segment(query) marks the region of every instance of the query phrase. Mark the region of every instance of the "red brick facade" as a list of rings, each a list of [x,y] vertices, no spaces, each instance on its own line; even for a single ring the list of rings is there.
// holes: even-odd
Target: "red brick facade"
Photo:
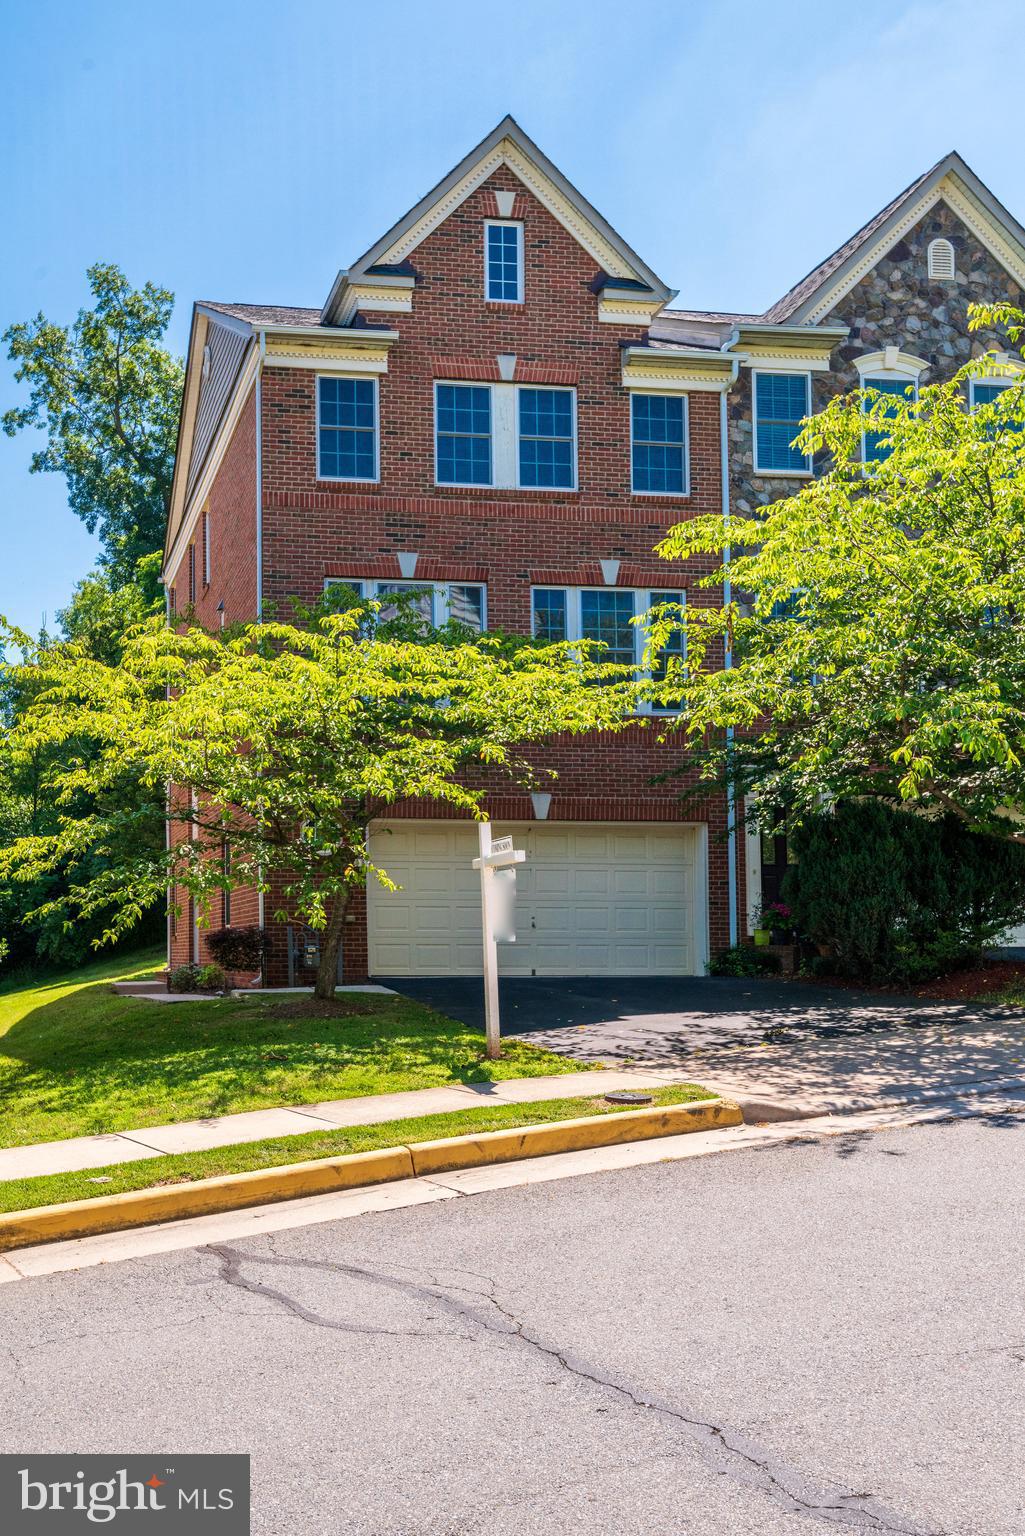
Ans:
[[[630,588],[684,588],[691,603],[718,603],[720,592],[698,588],[699,566],[670,566],[653,549],[668,527],[688,516],[720,510],[722,472],[719,393],[695,391],[688,396],[690,489],[686,498],[631,494],[629,390],[623,384],[622,347],[645,342],[645,327],[600,322],[595,259],[503,165],[416,247],[410,258],[417,274],[411,313],[369,315],[369,321],[399,331],[379,383],[379,483],[344,484],[316,479],[316,372],[266,361],[261,378],[263,603],[315,599],[330,576],[400,578],[399,551],[417,552],[416,578],[485,582],[489,627],[530,632],[532,584],[601,587],[601,560],[620,561],[617,585]],[[571,492],[437,487],[434,482],[434,379],[499,379],[497,355],[515,354],[513,382],[558,383],[577,390],[577,489]],[[729,941],[724,807],[720,800],[681,805],[679,785],[652,785],[653,777],[681,759],[681,745],[658,746],[659,721],[651,720],[616,737],[553,742],[542,758],[558,771],[550,814],[552,821],[709,821],[709,938],[713,951]],[[203,583],[202,517],[196,528],[196,617],[213,628],[222,602],[228,623],[257,613],[255,391],[241,414],[206,501],[210,542],[210,584]],[[523,221],[524,303],[492,304],[484,296],[483,219],[495,216],[499,189],[516,192],[513,218]],[[346,979],[362,978],[368,966],[363,899],[354,901],[343,954]],[[512,788],[489,803],[495,818],[530,819],[530,799]],[[270,894],[264,904],[274,943],[270,980],[285,980],[284,942]],[[191,959],[191,916],[184,909],[170,947],[174,964]],[[256,922],[260,913],[254,893],[236,892],[232,904],[233,923]],[[189,558],[186,550],[167,576],[182,612]],[[438,815],[438,807],[404,806],[395,815]]]

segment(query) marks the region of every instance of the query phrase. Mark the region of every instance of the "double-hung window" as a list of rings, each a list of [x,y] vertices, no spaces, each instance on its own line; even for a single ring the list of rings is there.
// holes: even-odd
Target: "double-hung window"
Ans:
[[[479,633],[486,629],[486,589],[482,584],[446,582],[437,583],[395,580],[367,581],[342,577],[328,579],[327,586],[340,585],[349,589],[357,601],[375,600],[381,604],[379,612],[382,622],[392,617],[399,611],[399,604],[388,604],[388,597],[409,593],[401,607],[418,615],[429,625],[439,626],[450,620],[456,621]]]
[[[520,387],[518,391],[519,485],[526,488],[573,488],[575,477],[574,458],[574,403],[572,391],[568,389]]]
[[[917,381],[911,377],[890,375],[879,377],[864,376],[861,381],[862,388],[876,391],[880,394],[898,399],[913,400],[917,398]],[[864,462],[879,462],[888,458],[892,450],[887,430],[864,430],[862,458]],[[883,405],[882,415],[884,419],[895,417],[899,411],[892,405]],[[873,399],[865,398],[863,408],[866,413],[871,409],[878,410],[879,402]]]
[[[436,479],[438,484],[492,485],[492,404],[490,386],[438,383],[436,387]]]
[[[375,379],[324,375],[318,378],[317,395],[318,424],[317,429],[317,479],[331,480],[375,481],[378,477],[377,383]]]
[[[580,640],[603,642],[606,649],[595,655],[597,662],[639,667],[645,648],[646,636],[644,625],[633,622],[654,607],[669,603],[682,608],[685,593],[618,588],[535,587],[532,592],[532,632],[534,637],[549,643]],[[651,670],[652,680],[658,683],[666,678],[668,657],[684,655],[682,630],[673,632]],[[645,713],[672,707],[664,704],[643,703],[638,707]]]
[[[575,394],[572,388],[537,388],[502,382],[484,385],[440,382],[435,383],[435,456],[437,484],[556,490],[573,490],[576,484]]]
[[[631,443],[632,491],[639,494],[687,495],[688,491],[687,431],[687,403],[684,395],[657,395],[637,392],[631,395]]]
[[[685,654],[685,636],[682,628],[677,628],[672,631],[657,657],[653,658],[652,678],[657,684],[666,681],[669,664],[672,659],[682,660]],[[685,601],[685,594],[680,591],[650,591],[650,607],[654,609],[669,605],[662,617],[676,618],[675,609],[682,609]]]
[[[753,375],[754,427],[754,466],[756,474],[811,474],[811,458],[792,446],[801,429],[803,419],[810,414],[810,376],[806,373],[774,373],[755,370]]]
[[[485,282],[487,299],[494,302],[523,303],[523,227],[520,223],[487,222],[485,226]]]

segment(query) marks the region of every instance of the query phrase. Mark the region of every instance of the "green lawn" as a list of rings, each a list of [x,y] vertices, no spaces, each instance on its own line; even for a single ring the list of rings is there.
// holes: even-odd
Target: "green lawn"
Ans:
[[[0,992],[0,1146],[14,1146],[276,1106],[467,1082],[580,1071],[580,1064],[514,1040],[506,1041],[501,1061],[485,1060],[481,1035],[423,1005],[398,996],[343,994],[337,1015],[310,1017],[308,1004],[295,999],[207,1000],[171,1005],[114,995],[110,981],[150,975],[164,963],[161,953],[112,958],[63,976]]]
[[[77,1172],[0,1182],[0,1213],[229,1174],[460,1135],[625,1111],[631,1107],[611,1105],[603,1099],[571,1098],[521,1105],[495,1105],[373,1125],[310,1133],[208,1151],[158,1157]],[[716,1097],[698,1085],[684,1084],[656,1091],[652,1098],[658,1106]]]

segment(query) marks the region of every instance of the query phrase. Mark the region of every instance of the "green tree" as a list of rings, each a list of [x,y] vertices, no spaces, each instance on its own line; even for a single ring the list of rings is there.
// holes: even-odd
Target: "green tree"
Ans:
[[[67,481],[69,506],[101,540],[101,560],[118,586],[137,579],[137,560],[162,546],[173,469],[183,371],[182,362],[161,345],[172,313],[173,294],[150,283],[134,290],[117,265],[98,263],[86,274],[95,306],[81,311],[72,326],[56,324],[40,313],[32,321],[10,325],[4,334],[17,381],[29,384],[29,403],[6,410],[1,420],[8,436],[32,426],[46,432],[46,444],[32,456],[31,471],[62,473]]]
[[[15,757],[44,749],[56,755],[49,783],[62,812],[58,827],[0,848],[0,880],[32,882],[59,869],[68,886],[49,906],[78,919],[111,913],[104,937],[113,940],[137,922],[146,906],[173,881],[205,907],[225,882],[223,839],[231,839],[231,883],[285,891],[281,919],[295,915],[323,933],[316,995],[332,996],[348,895],[370,877],[391,884],[369,853],[367,823],[400,801],[425,800],[480,818],[486,791],[511,780],[529,785],[543,773],[529,747],[557,733],[617,729],[633,717],[635,694],[629,670],[595,659],[588,644],[546,646],[450,629],[409,638],[394,636],[365,609],[316,616],[303,628],[276,622],[212,634],[195,627],[178,634],[154,619],[131,634],[116,665],[92,658],[79,643],[38,651],[18,671],[29,697],[10,734]],[[141,834],[148,808],[121,796],[126,778],[141,785],[152,803],[170,783],[170,849],[147,847]]]
[[[684,616],[688,665],[678,730],[688,738],[705,784],[730,779],[740,791],[756,788],[762,807],[787,807],[796,819],[827,801],[865,795],[955,816],[972,829],[1025,844],[1025,429],[1025,385],[1013,383],[992,404],[967,409],[969,380],[998,374],[999,365],[989,354],[965,366],[949,381],[923,388],[917,401],[863,390],[835,400],[803,426],[799,445],[826,467],[797,494],[767,505],[757,518],[700,517],[673,529],[658,551],[671,559],[718,553],[723,562],[705,585],[732,580],[734,599],[721,608],[689,605]],[[862,431],[878,432],[888,455],[865,465],[861,460]],[[975,325],[1002,319],[1016,336],[1025,319],[1003,309],[975,312]],[[732,646],[732,667],[721,666],[725,646]]]

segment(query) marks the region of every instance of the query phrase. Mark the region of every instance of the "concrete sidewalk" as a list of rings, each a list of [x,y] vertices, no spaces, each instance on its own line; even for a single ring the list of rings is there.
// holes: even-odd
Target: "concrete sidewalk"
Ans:
[[[0,1181],[87,1170],[117,1163],[254,1142],[272,1138],[478,1108],[485,1104],[521,1104],[550,1099],[596,1096],[620,1088],[655,1089],[686,1079],[682,1071],[668,1069],[656,1072],[605,1070],[448,1086],[331,1101],[302,1106],[269,1109],[117,1133],[74,1138],[0,1150]]]

